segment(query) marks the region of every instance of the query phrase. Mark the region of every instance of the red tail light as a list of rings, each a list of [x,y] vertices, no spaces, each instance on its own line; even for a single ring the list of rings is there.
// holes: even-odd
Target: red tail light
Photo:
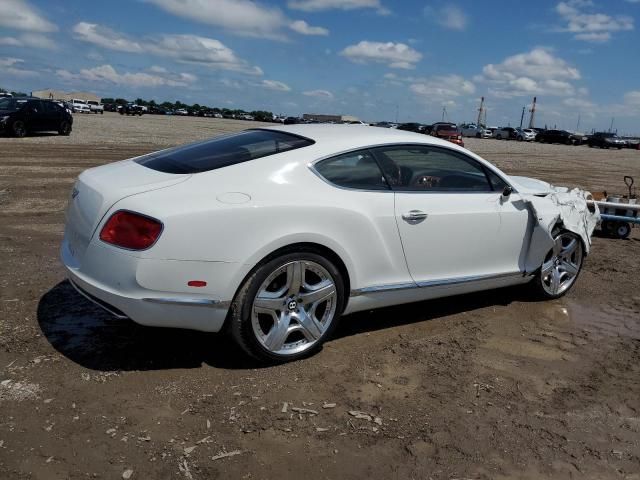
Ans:
[[[160,235],[163,227],[161,222],[152,218],[135,213],[126,211],[118,211],[111,216],[102,229],[100,233],[100,239],[105,242],[119,247],[134,250],[143,250],[149,248],[156,242]]]

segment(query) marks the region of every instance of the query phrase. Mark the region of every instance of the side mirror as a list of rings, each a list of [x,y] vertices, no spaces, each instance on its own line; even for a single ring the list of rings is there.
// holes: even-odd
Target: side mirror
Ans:
[[[510,186],[505,186],[501,196],[501,200],[504,201],[506,201],[510,196],[513,192],[513,188]]]

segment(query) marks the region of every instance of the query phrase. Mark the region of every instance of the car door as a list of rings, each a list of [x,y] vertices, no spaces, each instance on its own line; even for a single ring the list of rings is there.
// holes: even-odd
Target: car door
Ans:
[[[409,270],[414,281],[422,286],[478,277],[499,276],[523,271],[528,241],[529,212],[517,194],[503,200],[502,192],[507,183],[499,175],[463,153],[442,147],[419,145],[380,147],[372,150],[395,193],[395,216]]]
[[[39,100],[30,100],[25,108],[25,114],[27,121],[28,129],[32,131],[41,131],[46,129],[46,117],[43,110],[43,102]]]

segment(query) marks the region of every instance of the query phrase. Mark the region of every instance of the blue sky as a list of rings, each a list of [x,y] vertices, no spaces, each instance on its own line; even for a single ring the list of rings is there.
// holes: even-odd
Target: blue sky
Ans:
[[[640,18],[640,0],[488,1],[290,0],[120,0],[100,1],[72,0],[1,0],[0,5],[0,87],[26,91],[48,88],[92,91],[104,96],[140,97],[232,108],[261,109],[295,115],[307,112],[352,114],[369,121],[392,120],[431,122],[441,119],[444,106],[451,121],[473,121],[481,95],[486,97],[489,125],[519,125],[521,109],[538,96],[538,124],[574,129],[580,116],[580,130],[609,128],[612,116],[619,131],[640,133],[640,37],[636,25]]]

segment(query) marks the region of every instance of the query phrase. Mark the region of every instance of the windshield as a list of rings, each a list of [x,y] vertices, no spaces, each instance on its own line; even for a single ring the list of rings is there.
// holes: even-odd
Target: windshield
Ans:
[[[71,101],[75,104],[86,104],[85,101],[81,100],[80,100],[75,99]]]
[[[0,98],[0,110],[4,110],[15,111],[21,108],[24,104],[28,103],[26,99],[4,98]]]
[[[158,171],[175,174],[196,173],[208,171],[311,145],[313,141],[303,137],[283,132],[264,130],[248,130],[240,133],[225,136],[206,141],[149,154],[137,160],[139,164]]]
[[[88,101],[87,103],[90,105],[98,105],[98,102],[94,101]]]

